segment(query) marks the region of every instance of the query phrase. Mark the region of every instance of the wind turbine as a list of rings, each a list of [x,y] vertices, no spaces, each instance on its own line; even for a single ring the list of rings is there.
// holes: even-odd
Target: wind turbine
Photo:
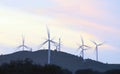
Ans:
[[[82,49],[80,53],[82,54],[82,58],[84,59],[84,51],[88,49],[86,48],[90,48],[90,47],[84,44],[84,41],[82,37],[81,38],[81,44],[82,42],[81,47],[80,45],[78,49]]]
[[[53,41],[50,36],[50,32],[47,26],[46,25],[47,30],[47,34],[48,38],[46,41],[41,44],[40,48],[47,43],[48,43],[48,59],[47,63],[50,64],[51,62],[51,43],[55,44],[56,42]]]
[[[26,45],[25,44],[25,39],[23,35],[22,36],[22,44],[16,48],[18,49],[22,48],[23,51],[26,49],[24,48],[32,50],[32,48],[31,48]]]
[[[54,42],[54,44],[56,48],[55,50],[58,51],[62,50],[61,49],[61,39],[60,37],[58,42]]]
[[[96,54],[96,61],[98,61],[98,47],[104,44],[102,43],[97,44],[96,42],[92,41],[95,46]]]

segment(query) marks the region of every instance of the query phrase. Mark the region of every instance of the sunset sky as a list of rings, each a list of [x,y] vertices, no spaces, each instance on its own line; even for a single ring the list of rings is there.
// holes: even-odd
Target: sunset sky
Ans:
[[[87,51],[85,51],[85,58],[90,58],[95,60],[95,54],[94,45],[90,40],[98,42],[98,43],[105,42],[104,45],[99,48],[99,59],[101,62],[108,63],[118,63],[120,64],[120,17],[120,0],[0,0],[0,54],[8,54],[14,52],[15,52],[17,45],[18,47],[21,43],[21,35],[25,35],[26,45],[27,45],[33,48],[34,51],[38,49],[40,44],[45,40],[47,36],[46,31],[46,26],[47,24],[49,28],[51,33],[51,36],[56,42],[60,36],[62,40],[62,51],[77,55],[79,54],[79,52],[75,52],[81,43],[80,36],[82,36],[87,46],[88,45],[92,47],[92,48]]]

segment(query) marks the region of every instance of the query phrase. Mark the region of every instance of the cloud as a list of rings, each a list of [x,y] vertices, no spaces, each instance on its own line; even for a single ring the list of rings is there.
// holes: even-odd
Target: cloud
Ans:
[[[85,0],[87,1],[79,0],[80,1],[76,0],[70,0],[72,1],[66,0],[52,0],[52,2],[56,5],[54,7],[50,7],[46,8],[42,7],[45,9],[39,8],[34,8],[33,11],[40,12],[44,12],[46,15],[46,13],[49,14],[61,14],[62,13],[68,15],[68,13],[70,17],[72,15],[76,16],[74,15],[78,16],[85,15],[83,16],[96,17],[102,17],[103,13],[104,15],[104,11],[102,11],[100,7],[101,7],[100,4],[103,6],[102,4],[104,4],[97,1],[91,0],[93,1]]]
[[[61,8],[64,12],[71,13],[76,13],[74,14],[78,13],[76,14],[82,14],[83,16],[83,14],[87,16],[99,16],[99,17],[104,14],[104,10],[103,12],[100,7],[102,6],[102,8],[105,4],[100,1],[90,0],[84,0],[86,1],[80,0],[70,0],[72,1],[66,0],[53,0],[53,2],[56,2],[58,6],[55,7],[59,9],[55,9],[57,10],[61,10]]]
[[[62,22],[63,25],[62,26],[56,25],[54,24],[58,23],[60,24],[61,22],[57,19],[53,19],[48,17],[36,16],[28,13],[28,14],[25,12],[15,10],[4,7],[3,9],[1,8],[0,8],[2,18],[1,16],[0,18],[2,21],[0,23],[1,24],[3,25],[0,25],[0,31],[2,34],[0,35],[1,37],[1,41],[0,39],[1,43],[3,43],[9,45],[15,46],[15,45],[17,46],[20,42],[21,44],[21,35],[23,32],[26,36],[27,42],[25,43],[30,44],[37,44],[41,42],[42,40],[40,39],[39,41],[39,38],[47,36],[46,35],[45,25],[48,24],[50,28],[52,36],[57,36],[57,38],[61,36],[62,34],[63,43],[68,46],[73,47],[74,47],[77,45],[73,43],[75,42],[76,44],[78,38],[79,39],[80,39],[80,35],[84,36],[84,40],[85,39],[95,38],[94,39],[96,38],[92,35],[82,31],[75,31],[70,29],[66,27],[65,22]],[[72,35],[73,36],[77,37],[74,39],[72,39]],[[33,38],[32,38],[33,36],[32,35],[36,36]],[[76,39],[76,42],[75,41]]]
[[[116,54],[110,51],[120,52],[116,46],[119,45],[119,37],[120,33],[119,26],[119,22],[118,17],[119,19],[119,14],[115,12],[118,10],[117,6],[116,8],[114,7],[115,3],[114,5],[109,5],[109,1],[110,3],[112,1],[95,0],[50,0],[52,1],[45,0],[43,3],[42,0],[24,0],[19,1],[11,0],[4,0],[2,4],[4,6],[0,5],[0,34],[0,41],[1,45],[3,44],[7,45],[4,47],[0,46],[4,49],[5,47],[12,46],[11,48],[15,47],[21,44],[21,34],[23,33],[25,36],[26,44],[31,46],[36,46],[42,43],[45,40],[41,38],[44,37],[45,39],[47,35],[46,33],[46,29],[45,25],[48,24],[49,27],[51,32],[51,36],[54,38],[55,37],[54,41],[58,41],[58,37],[62,37],[62,41],[63,47],[70,47],[68,48],[63,48],[63,51],[70,52],[68,53],[73,53],[78,47],[81,44],[80,35],[83,36],[86,45],[88,45],[92,47],[94,47],[93,43],[89,41],[91,40],[101,42],[105,40],[109,42],[100,47],[101,52],[102,50],[102,55],[111,52],[108,56],[113,55],[118,56],[119,54],[120,53]],[[6,53],[11,51],[13,49],[9,49],[8,52],[6,47],[6,50],[0,52]],[[94,51],[95,50],[90,50],[89,49],[90,53]],[[102,56],[105,58],[102,58],[106,60],[106,56]],[[77,43],[79,44],[77,47]],[[115,11],[113,9],[115,8]]]
[[[79,27],[81,26],[84,27],[97,30],[102,31],[106,31],[110,33],[112,32],[113,33],[119,33],[119,30],[115,28],[114,27],[107,24],[106,26],[106,23],[101,23],[105,21],[108,22],[109,18],[108,16],[108,19],[106,15],[108,15],[108,11],[107,11],[103,8],[106,7],[107,3],[106,5],[106,1],[104,4],[104,1],[100,1],[90,0],[92,1],[87,0],[83,1],[84,0],[71,0],[71,2],[68,1],[70,0],[52,0],[55,4],[56,2],[56,6],[51,8],[50,6],[50,8],[46,8],[42,9],[43,8],[37,9],[35,9],[31,11],[39,14],[47,15],[55,20],[55,21],[52,22],[52,24],[59,24],[70,25],[68,26],[73,25]],[[113,21],[109,21],[112,22],[113,25]],[[110,20],[112,20],[111,18]],[[98,21],[100,22],[97,22]]]

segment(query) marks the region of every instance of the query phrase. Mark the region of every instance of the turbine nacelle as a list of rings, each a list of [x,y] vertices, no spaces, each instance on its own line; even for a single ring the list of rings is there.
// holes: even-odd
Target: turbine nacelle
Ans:
[[[96,46],[100,46],[104,44],[104,42],[100,43],[94,42],[96,41],[90,41]]]

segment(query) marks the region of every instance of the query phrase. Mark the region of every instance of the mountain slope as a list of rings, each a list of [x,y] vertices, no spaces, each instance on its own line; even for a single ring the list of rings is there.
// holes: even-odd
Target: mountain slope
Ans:
[[[120,65],[109,64],[105,64],[100,62],[97,62],[93,60],[89,59],[84,60],[80,57],[75,56],[67,53],[54,51],[51,51],[51,64],[54,64],[70,70],[74,72],[75,71],[79,69],[87,69],[89,68],[94,70],[103,71],[114,69],[120,69]],[[35,64],[39,64],[43,65],[47,64],[47,50],[40,50],[38,51],[33,52],[27,51],[21,51],[6,55],[4,55],[0,56],[0,64],[4,63],[8,63],[12,60],[22,60],[28,58],[30,58]]]

